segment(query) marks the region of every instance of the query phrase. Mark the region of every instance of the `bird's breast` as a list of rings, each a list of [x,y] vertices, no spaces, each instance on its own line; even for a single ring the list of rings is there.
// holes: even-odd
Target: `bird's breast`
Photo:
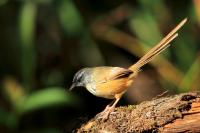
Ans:
[[[125,92],[127,89],[129,85],[128,78],[124,78],[120,79],[112,80],[106,82],[96,83],[95,85],[93,84],[88,84],[87,86],[87,90],[91,93],[96,96],[105,98],[110,99],[114,99],[116,94],[120,94]]]
[[[97,96],[96,89],[96,85],[93,83],[89,83],[86,85],[86,89],[91,93],[96,96]]]

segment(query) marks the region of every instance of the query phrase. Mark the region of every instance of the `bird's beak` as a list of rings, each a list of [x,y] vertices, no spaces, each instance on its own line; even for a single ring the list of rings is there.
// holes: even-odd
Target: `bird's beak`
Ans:
[[[69,89],[69,91],[73,91],[72,90],[76,85],[73,83]]]

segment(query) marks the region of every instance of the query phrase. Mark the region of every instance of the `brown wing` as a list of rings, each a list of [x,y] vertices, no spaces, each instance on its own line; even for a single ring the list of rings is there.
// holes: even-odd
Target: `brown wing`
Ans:
[[[96,67],[95,69],[95,73],[94,71],[93,76],[96,78],[92,78],[98,83],[103,83],[111,80],[118,79],[122,78],[127,77],[134,72],[132,71],[131,70],[119,67],[112,67],[104,66],[102,67]]]
[[[114,72],[112,76],[111,75],[110,80],[118,79],[128,77],[130,77],[128,76],[134,72],[128,69],[120,68],[116,68],[119,69],[115,71],[117,72]]]

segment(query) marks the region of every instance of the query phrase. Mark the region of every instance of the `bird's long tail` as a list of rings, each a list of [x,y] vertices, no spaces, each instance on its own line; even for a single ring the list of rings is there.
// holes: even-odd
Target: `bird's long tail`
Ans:
[[[138,61],[133,65],[128,68],[133,71],[138,71],[142,66],[146,64],[150,61],[157,55],[159,54],[168,47],[170,46],[170,42],[175,39],[178,35],[178,33],[175,33],[186,23],[187,19],[186,17],[185,19],[180,22],[169,34],[165,37],[155,46],[148,52]]]

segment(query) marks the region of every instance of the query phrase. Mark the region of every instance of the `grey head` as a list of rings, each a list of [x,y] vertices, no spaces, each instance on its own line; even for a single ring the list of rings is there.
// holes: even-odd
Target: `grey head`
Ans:
[[[91,79],[91,68],[84,68],[80,70],[75,74],[75,75],[73,79],[72,84],[69,90],[71,91],[74,87],[79,86],[85,87],[87,83],[89,83]]]

